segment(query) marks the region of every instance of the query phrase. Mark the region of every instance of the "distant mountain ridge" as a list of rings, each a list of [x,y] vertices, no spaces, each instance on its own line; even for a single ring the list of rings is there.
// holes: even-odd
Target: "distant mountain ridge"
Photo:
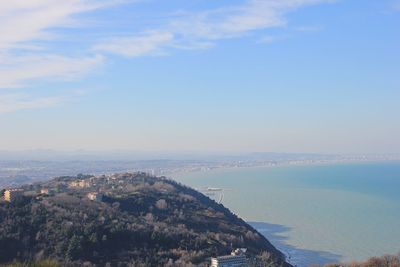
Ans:
[[[199,192],[169,179],[153,177],[143,173],[126,173],[117,175],[101,176],[80,175],[75,177],[59,177],[47,182],[23,186],[26,196],[11,203],[0,202],[0,264],[15,261],[32,261],[51,258],[64,265],[81,266],[208,266],[211,257],[228,254],[232,249],[242,247],[247,248],[249,260],[256,266],[290,266],[285,260],[283,254],[274,247],[269,241],[250,226],[227,209]],[[101,201],[93,201],[88,198],[88,193],[100,194]]]

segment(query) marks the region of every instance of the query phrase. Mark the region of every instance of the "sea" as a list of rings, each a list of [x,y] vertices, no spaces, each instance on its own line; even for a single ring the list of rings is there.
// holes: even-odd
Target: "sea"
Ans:
[[[397,254],[400,250],[400,162],[372,162],[367,163],[347,163],[320,165],[235,168],[177,174],[177,180],[202,192],[220,202],[263,234],[272,244],[286,255],[288,261],[296,266],[309,266],[315,264],[321,265],[334,262],[348,262],[365,260],[373,256],[380,256],[386,254]]]

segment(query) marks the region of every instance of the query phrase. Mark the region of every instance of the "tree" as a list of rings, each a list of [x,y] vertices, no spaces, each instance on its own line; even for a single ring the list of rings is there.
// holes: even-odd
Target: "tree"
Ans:
[[[66,253],[66,257],[68,260],[72,260],[77,259],[80,255],[82,251],[81,241],[81,237],[78,236],[74,234],[72,238],[70,239],[68,247]]]

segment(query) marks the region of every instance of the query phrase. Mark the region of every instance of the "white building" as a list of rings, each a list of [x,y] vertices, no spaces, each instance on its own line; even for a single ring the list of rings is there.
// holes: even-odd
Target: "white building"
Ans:
[[[231,253],[231,255],[220,256],[215,258],[211,258],[211,267],[247,267],[248,265],[245,253],[247,249],[237,249]]]
[[[87,196],[90,200],[95,201],[102,201],[103,195],[100,193],[94,192],[90,192],[92,193],[88,193]]]
[[[42,188],[40,191],[41,194],[46,195],[53,194],[54,192],[54,190],[50,188]]]

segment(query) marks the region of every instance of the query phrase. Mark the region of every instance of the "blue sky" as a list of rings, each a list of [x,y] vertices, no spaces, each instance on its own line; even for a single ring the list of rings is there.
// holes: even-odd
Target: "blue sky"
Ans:
[[[104,150],[235,151],[313,152],[332,153],[400,153],[400,0],[226,0],[216,1],[104,0],[100,1],[88,0],[55,1],[51,0],[26,0],[0,4],[0,150],[46,149],[69,150],[81,149]]]

